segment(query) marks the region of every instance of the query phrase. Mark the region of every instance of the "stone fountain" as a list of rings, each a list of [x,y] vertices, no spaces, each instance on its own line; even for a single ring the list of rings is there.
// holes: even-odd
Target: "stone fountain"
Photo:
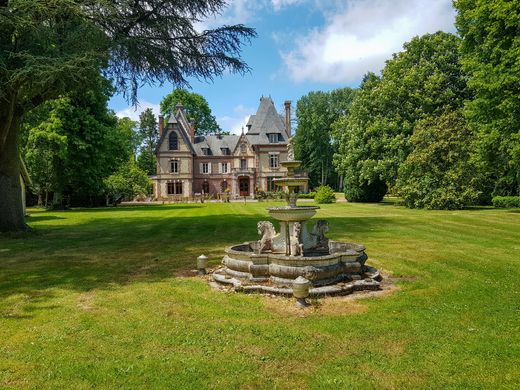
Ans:
[[[366,265],[367,256],[363,244],[334,241],[326,237],[329,227],[327,220],[317,220],[310,230],[308,224],[319,208],[318,206],[297,206],[298,193],[296,189],[307,184],[309,178],[295,172],[302,162],[294,160],[292,139],[288,145],[288,159],[280,164],[288,170],[286,177],[275,179],[275,185],[287,188],[287,206],[271,207],[267,209],[271,217],[281,225],[278,234],[270,221],[260,221],[257,225],[258,232],[261,237],[258,241],[247,242],[226,248],[221,267],[215,270],[212,275],[215,282],[231,286],[235,291],[269,293],[293,296],[293,288],[305,278],[310,284],[309,296],[344,295],[359,290],[375,290],[380,289],[381,276],[378,270]]]

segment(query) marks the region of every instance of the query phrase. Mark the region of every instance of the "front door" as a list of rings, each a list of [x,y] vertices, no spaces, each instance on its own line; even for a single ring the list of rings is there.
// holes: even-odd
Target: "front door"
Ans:
[[[249,178],[240,178],[239,181],[239,188],[240,196],[249,196]]]

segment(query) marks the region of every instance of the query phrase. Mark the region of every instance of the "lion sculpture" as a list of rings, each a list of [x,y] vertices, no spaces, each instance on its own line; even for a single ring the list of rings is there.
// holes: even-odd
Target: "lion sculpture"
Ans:
[[[297,222],[295,222],[293,226],[293,233],[290,238],[290,255],[293,256],[303,256],[303,245],[300,241],[301,229],[301,223]]]
[[[273,239],[276,233],[274,226],[271,222],[267,221],[258,221],[257,226],[258,234],[261,235],[261,239],[259,240],[258,253],[264,253],[268,251],[273,251]]]

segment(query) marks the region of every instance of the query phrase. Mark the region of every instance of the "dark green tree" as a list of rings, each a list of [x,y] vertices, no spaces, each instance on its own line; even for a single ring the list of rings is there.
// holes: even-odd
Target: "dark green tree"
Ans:
[[[167,81],[180,86],[187,85],[187,77],[197,77],[210,80],[226,71],[237,72],[247,71],[248,67],[240,58],[241,44],[255,36],[255,31],[241,25],[220,27],[212,30],[196,31],[195,23],[219,13],[226,4],[224,0],[196,0],[177,2],[158,0],[84,0],[80,1],[60,0],[12,0],[0,3],[0,204],[0,231],[25,229],[20,183],[20,160],[18,152],[18,139],[21,121],[25,114],[46,101],[74,91],[82,91],[96,80],[100,68],[114,83],[118,90],[126,92],[131,101],[136,102],[138,87],[146,83]]]
[[[483,0],[458,0],[453,3],[458,11],[456,25],[462,38],[462,59],[463,69],[469,74],[469,84],[475,94],[474,98],[466,102],[465,113],[470,125],[477,134],[479,155],[487,170],[490,185],[486,192],[491,195],[520,195],[520,27],[520,2],[504,0],[487,1]]]
[[[382,198],[381,192],[387,185],[394,186],[400,164],[405,160],[411,150],[409,139],[416,124],[426,118],[439,116],[447,110],[452,111],[461,108],[465,99],[470,96],[466,83],[466,78],[461,69],[458,51],[460,39],[452,34],[439,32],[414,38],[404,45],[405,51],[393,55],[384,68],[381,77],[371,74],[366,76],[350,108],[349,116],[338,121],[334,132],[338,134],[339,150],[335,158],[335,164],[339,172],[345,174],[345,187],[347,198],[354,200],[370,199],[374,200]],[[369,192],[375,190],[377,195],[371,196]]]
[[[181,103],[184,107],[188,120],[195,123],[197,135],[203,135],[221,132],[221,130],[206,100],[202,95],[188,91],[179,87],[162,99],[160,106],[161,114],[166,118],[167,118],[176,113],[176,106]]]
[[[148,108],[140,114],[139,127],[139,134],[142,141],[139,156],[137,160],[139,168],[151,175],[156,174],[156,149],[159,138],[159,134],[156,120],[151,108]]]
[[[400,168],[396,187],[399,195],[403,197],[406,206],[413,208],[444,209],[459,209],[475,203],[479,196],[478,187],[480,183],[477,166],[472,157],[473,151],[473,135],[460,112],[448,112],[438,117],[434,117],[418,122],[410,139],[412,150]]]
[[[296,158],[301,160],[303,169],[309,174],[311,187],[329,184],[335,187],[336,183],[335,171],[332,163],[332,159],[337,147],[333,137],[332,126],[335,121],[348,114],[348,110],[355,94],[355,90],[348,88],[343,88],[328,92],[311,92],[298,100],[296,110],[297,127],[294,144]]]

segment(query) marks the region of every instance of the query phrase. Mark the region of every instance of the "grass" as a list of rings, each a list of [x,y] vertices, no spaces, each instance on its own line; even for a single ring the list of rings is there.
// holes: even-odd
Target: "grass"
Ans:
[[[324,204],[316,217],[330,220],[330,238],[365,243],[370,264],[382,269],[399,288],[391,293],[319,300],[311,310],[296,310],[292,302],[281,298],[224,293],[213,290],[203,279],[190,276],[197,256],[204,252],[217,266],[226,245],[257,239],[256,221],[267,218],[266,203],[171,205],[47,212],[32,210],[29,222],[36,232],[23,237],[0,237],[0,388],[68,389],[107,388],[214,388],[218,389],[241,388],[360,388],[404,389],[408,388],[517,389],[520,376],[520,213],[511,210],[479,209],[451,212],[411,210],[390,204]]]

